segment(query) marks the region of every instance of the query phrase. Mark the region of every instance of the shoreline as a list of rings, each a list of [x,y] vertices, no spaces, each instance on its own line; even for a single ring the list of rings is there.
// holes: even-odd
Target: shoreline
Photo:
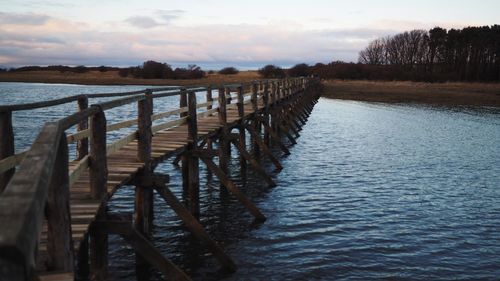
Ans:
[[[355,80],[323,80],[324,90],[321,97],[336,99],[388,103],[426,104],[442,106],[481,106],[500,107],[500,83],[465,83],[461,82],[441,83],[433,83],[398,81],[385,82],[381,81]],[[52,71],[30,71],[24,72],[0,73],[0,82],[57,84],[76,85],[119,86],[204,86],[248,82],[262,79],[256,71],[242,71],[237,74],[232,75],[210,74],[201,79],[180,80],[166,79],[140,79],[129,77],[120,77],[116,71],[101,72],[97,71],[91,71],[84,73],[76,73]]]
[[[500,107],[500,84],[476,83],[434,83],[412,82],[405,82],[397,81],[389,82],[358,80],[329,80],[323,81],[324,89],[322,97],[334,99],[374,102],[391,103],[422,104],[427,104],[441,106],[477,106]]]
[[[212,85],[241,82],[248,82],[261,79],[257,71],[242,71],[237,74],[232,75],[210,74],[203,78],[199,79],[189,79],[185,80],[177,79],[141,79],[130,77],[120,77],[117,71],[109,71],[105,72],[91,71],[84,73],[76,73],[66,72],[62,73],[57,71],[27,71],[25,72],[14,72],[0,73],[0,82],[29,83],[62,84],[89,85],[116,86],[125,85],[134,86],[187,86]]]

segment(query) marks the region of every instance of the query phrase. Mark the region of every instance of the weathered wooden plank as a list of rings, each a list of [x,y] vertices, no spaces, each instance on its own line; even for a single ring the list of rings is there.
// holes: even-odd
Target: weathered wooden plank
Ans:
[[[152,129],[153,133],[173,127],[185,124],[187,120],[187,117],[184,117],[179,119],[167,122],[153,126]]]
[[[11,169],[20,164],[27,154],[28,150],[24,151],[6,158],[0,160],[0,174],[5,172]]]
[[[89,158],[91,158],[87,155],[82,159],[81,159],[77,165],[73,168],[69,176],[69,186],[72,187],[83,173],[86,171],[89,166]]]
[[[169,111],[156,114],[152,115],[152,120],[154,121],[167,117],[182,113],[187,112],[188,108],[186,107],[181,107],[181,108],[174,110]]]

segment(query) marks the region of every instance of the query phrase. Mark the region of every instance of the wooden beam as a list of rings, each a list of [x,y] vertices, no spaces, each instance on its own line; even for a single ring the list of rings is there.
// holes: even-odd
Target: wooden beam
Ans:
[[[183,205],[168,188],[165,183],[159,181],[155,181],[155,188],[158,193],[165,201],[176,213],[183,222],[187,229],[198,239],[203,242],[208,249],[217,259],[222,265],[225,268],[231,272],[235,272],[237,268],[233,261],[216,242],[212,240],[206,232],[203,227],[198,221]]]
[[[223,170],[216,165],[211,159],[207,158],[201,158],[206,165],[208,169],[212,171],[219,179],[224,187],[236,197],[238,201],[240,201],[249,212],[254,216],[257,221],[264,221],[267,219],[254,204],[243,194],[240,190],[230,179]]]
[[[277,143],[283,152],[288,155],[290,152],[286,146],[283,143],[279,137],[275,132],[273,132],[270,126],[264,123],[263,124],[264,130],[267,132],[270,137],[272,137],[273,141]]]
[[[112,221],[100,220],[93,223],[92,227],[108,231],[108,233],[120,235],[126,242],[148,262],[157,269],[169,280],[177,281],[184,280],[191,280],[189,276],[185,274],[182,270],[155,248],[153,244],[149,241],[141,234],[132,227],[130,221]]]
[[[235,145],[242,156],[245,160],[249,162],[254,170],[267,182],[270,187],[272,187],[276,186],[276,184],[273,180],[265,171],[260,165],[246,150],[241,144],[240,142],[236,140],[232,140],[233,144]]]
[[[269,148],[265,144],[255,130],[254,127],[250,126],[247,125],[246,128],[250,133],[252,137],[255,141],[257,145],[261,148],[264,154],[268,157],[278,170],[284,169],[280,163],[277,158],[273,155]]]

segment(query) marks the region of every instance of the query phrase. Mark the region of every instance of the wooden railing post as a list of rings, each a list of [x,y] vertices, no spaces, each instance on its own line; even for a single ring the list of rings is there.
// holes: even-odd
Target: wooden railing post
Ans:
[[[76,145],[77,151],[77,160],[80,160],[87,155],[88,155],[89,150],[88,145],[89,145],[88,138],[84,138],[80,140],[79,140]],[[82,96],[78,98],[78,111],[82,111],[88,108],[88,97],[86,96]],[[88,120],[87,118],[83,120],[77,125],[77,131],[82,131],[88,129]]]
[[[189,172],[188,185],[188,198],[189,196],[188,204],[189,209],[192,215],[197,219],[199,219],[200,212],[199,205],[199,161],[198,157],[193,154],[189,154],[188,159],[188,168]],[[193,151],[197,149],[198,139],[197,116],[197,111],[196,92],[188,92],[188,118],[187,122],[188,128],[188,141],[187,151]]]
[[[101,110],[91,117],[91,131],[90,160],[89,171],[91,196],[95,199],[103,199],[101,198],[107,194],[107,177],[108,173],[107,169],[106,146],[106,120],[105,113]]]
[[[239,132],[239,142],[242,148],[246,149],[246,139],[244,121],[245,114],[244,103],[244,93],[243,86],[239,85],[237,89],[237,101],[238,115],[240,119],[238,128]],[[246,177],[247,163],[245,157],[240,152],[240,169],[244,178]]]
[[[136,186],[135,193],[135,217],[134,221],[135,227],[138,231],[148,237],[150,236],[151,226],[153,216],[152,212],[153,202],[152,177],[151,152],[152,140],[152,121],[151,116],[153,113],[152,102],[152,92],[148,89],[145,94],[145,99],[138,101],[138,144],[137,157],[138,161],[143,162],[144,166],[139,182]]]
[[[229,161],[227,152],[229,144],[228,138],[229,134],[227,123],[227,112],[226,105],[227,103],[225,89],[221,87],[218,94],[218,111],[219,121],[222,127],[221,129],[219,145],[219,166],[226,175],[228,172],[228,161]]]
[[[206,101],[209,102],[213,102],[212,89],[212,88],[210,85],[208,88],[207,86],[206,93]],[[210,104],[208,105],[207,106],[207,110],[211,110],[213,107],[214,106]]]
[[[55,162],[48,190],[48,196],[46,208],[47,226],[47,248],[48,258],[47,267],[49,271],[63,271],[68,272],[73,270],[74,264],[74,251],[71,228],[70,201],[68,162],[68,147],[65,133],[63,133],[60,139]]]
[[[106,119],[104,111],[101,110],[92,116],[90,124],[90,159],[89,171],[91,196],[95,199],[102,200],[107,193],[107,179],[108,175],[106,149]],[[100,229],[92,229],[90,233],[90,265],[92,278],[96,280],[106,280],[107,276],[108,254],[108,240],[107,233]],[[96,215],[96,219],[106,219],[106,206],[101,206],[99,213]]]
[[[15,154],[14,140],[14,136],[12,122],[12,114],[11,110],[6,112],[0,112],[0,160],[11,156]],[[15,167],[0,174],[0,195],[14,174],[15,172]]]

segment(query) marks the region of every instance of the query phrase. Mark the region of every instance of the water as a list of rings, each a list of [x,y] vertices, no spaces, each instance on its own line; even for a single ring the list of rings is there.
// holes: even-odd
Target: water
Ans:
[[[434,280],[498,280],[500,276],[500,120],[500,110],[491,108],[451,108],[403,105],[390,105],[320,99],[289,156],[279,158],[285,168],[278,174],[268,162],[263,163],[279,185],[268,189],[260,178],[249,171],[246,181],[239,176],[237,155],[233,154],[231,168],[233,177],[268,218],[264,224],[252,225],[252,218],[238,202],[221,190],[216,180],[207,180],[206,171],[201,164],[201,188],[202,222],[211,236],[221,242],[229,255],[235,259],[239,269],[232,275],[217,271],[217,262],[181,226],[175,215],[160,198],[156,198],[154,237],[153,242],[163,253],[197,280],[369,280],[373,279]],[[133,250],[118,238],[112,235],[110,245],[111,280],[135,280]],[[0,104],[19,96],[18,92],[5,96],[5,88],[19,87],[19,90],[47,88],[62,95],[76,91],[96,90],[88,86],[59,86],[0,83]],[[119,190],[110,204],[110,212],[133,212],[132,187]],[[182,199],[180,173],[169,161],[156,169],[171,176],[170,188]],[[16,128],[16,141],[27,147],[27,140],[17,139],[19,132]],[[39,113],[54,117],[61,111]],[[160,275],[153,270],[153,280],[161,279]],[[23,99],[37,98],[27,95]],[[130,90],[137,87],[118,88]]]

